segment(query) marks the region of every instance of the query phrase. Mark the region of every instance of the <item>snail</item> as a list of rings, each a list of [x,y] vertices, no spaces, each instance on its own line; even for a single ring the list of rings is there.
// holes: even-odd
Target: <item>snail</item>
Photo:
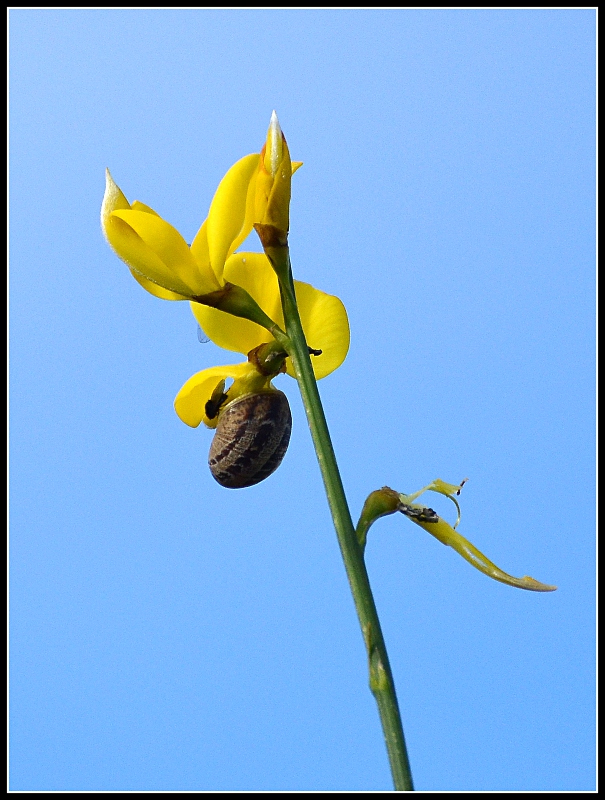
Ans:
[[[286,395],[279,390],[267,389],[240,396],[224,405],[228,398],[220,386],[206,406],[207,415],[211,418],[218,416],[218,424],[210,449],[208,461],[211,473],[217,482],[227,488],[243,488],[255,485],[273,473],[281,463],[289,443],[292,420],[289,404]]]

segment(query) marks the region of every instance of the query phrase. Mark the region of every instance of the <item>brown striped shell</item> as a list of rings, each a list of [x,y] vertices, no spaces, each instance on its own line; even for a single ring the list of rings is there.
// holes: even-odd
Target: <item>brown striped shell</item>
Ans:
[[[211,473],[218,483],[227,488],[243,488],[257,484],[275,471],[281,462],[287,449],[290,437],[292,420],[288,400],[283,392],[276,390],[268,390],[239,397],[224,407],[220,414],[219,420],[209,453],[209,465]]]

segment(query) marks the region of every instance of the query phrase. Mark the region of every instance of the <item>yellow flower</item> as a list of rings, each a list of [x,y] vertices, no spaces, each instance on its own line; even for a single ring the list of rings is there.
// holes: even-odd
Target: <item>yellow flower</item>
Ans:
[[[283,208],[284,186],[289,197],[289,181],[284,176],[284,168],[291,173],[301,164],[292,165],[281,129],[277,135],[273,117],[263,154],[246,155],[230,168],[218,186],[207,217],[189,247],[179,232],[148,206],[136,200],[130,204],[107,170],[107,184],[101,212],[102,229],[111,247],[128,266],[134,278],[151,294],[166,300],[190,300],[193,313],[206,335],[218,346],[246,355],[253,349],[273,339],[266,326],[204,303],[228,286],[240,287],[248,293],[268,318],[283,329],[284,325],[278,280],[265,253],[235,252],[259,220],[284,223]],[[349,347],[349,329],[346,311],[339,298],[322,292],[306,283],[294,281],[305,336],[310,346],[323,352],[312,360],[317,379],[329,374],[343,362]],[[204,407],[222,378],[241,378],[255,368],[247,363],[210,369],[196,374],[183,386],[175,401],[176,412],[187,424],[197,426],[204,418]],[[268,192],[265,177],[272,174],[273,183]],[[288,358],[286,364],[288,374],[294,375]],[[274,207],[281,210],[271,217]],[[276,206],[270,198],[280,199]]]
[[[269,143],[278,141],[275,126],[279,132],[279,146],[270,148],[273,161],[266,156],[266,144],[261,154],[247,155],[234,164],[221,181],[212,201],[208,216],[189,247],[179,232],[148,206],[138,201],[131,204],[106,170],[106,188],[101,211],[101,225],[108,242],[120,258],[126,262],[136,280],[149,292],[163,299],[173,300],[194,299],[219,290],[226,284],[225,270],[228,260],[252,230],[254,223],[270,221],[267,209],[275,205],[271,197],[282,196],[286,185],[289,202],[289,179],[300,163],[291,164],[285,141],[274,114],[267,139]],[[270,186],[266,186],[267,168],[278,171],[270,176]],[[289,171],[288,181],[282,174],[287,167]],[[279,160],[275,165],[276,152]]]

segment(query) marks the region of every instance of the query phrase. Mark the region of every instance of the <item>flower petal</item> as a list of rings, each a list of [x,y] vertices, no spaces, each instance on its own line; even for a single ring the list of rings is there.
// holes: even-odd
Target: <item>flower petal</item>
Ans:
[[[323,292],[304,282],[294,281],[304,332],[310,347],[322,350],[322,355],[311,358],[317,380],[325,377],[341,365],[348,351],[350,336],[347,313],[342,301],[337,297]],[[250,294],[269,317],[282,327],[284,323],[277,278],[266,256],[260,253],[242,252],[230,256],[226,264],[224,274],[225,280],[240,286]],[[225,349],[246,354],[253,348],[269,340],[269,334],[265,329],[247,320],[237,318],[213,308],[192,303],[192,312],[207,336],[216,344]],[[288,374],[294,377],[294,372],[289,358],[286,363]]]
[[[241,243],[252,230],[253,216],[253,200],[255,193],[255,180],[259,162],[260,154],[251,154],[241,159],[232,166],[221,181],[211,203],[207,223],[207,231],[210,261],[217,278],[221,281],[223,268],[228,257]]]
[[[113,211],[124,209],[132,209],[146,211],[157,216],[154,210],[138,201],[134,201],[132,205],[127,201],[125,196],[114,181],[108,169],[106,169],[106,187],[101,210],[101,222],[103,231],[110,245],[125,261],[124,256],[120,254],[120,233],[119,224],[111,223],[111,215]],[[179,300],[188,298],[163,288],[150,281],[130,266],[130,271],[134,278],[150,293],[163,299]]]
[[[186,284],[171,271],[158,256],[125,221],[114,215],[117,211],[109,216],[104,226],[104,232],[109,243],[119,257],[128,265],[132,272],[136,272],[149,281],[171,291],[191,297],[193,293],[191,287]]]
[[[142,243],[145,250],[154,254],[155,258],[151,260],[147,258],[141,263],[128,264],[153,282],[170,290],[193,296],[209,293],[220,288],[211,271],[202,274],[197,262],[184,239],[174,227],[157,215],[145,211],[124,209],[113,212],[110,219],[112,223],[117,220],[131,229],[133,235],[127,235],[129,243],[135,246],[136,238]],[[158,272],[158,261],[163,265]],[[175,285],[175,278],[182,287]],[[142,254],[143,250],[139,245],[138,250]],[[147,271],[150,266],[154,274]],[[118,249],[118,254],[123,258],[122,254]]]
[[[176,300],[189,298],[195,292],[189,281],[183,280],[183,275],[176,274],[170,262],[166,262],[153,246],[153,242],[145,242],[142,233],[120,218],[120,212],[135,212],[140,215],[147,215],[151,220],[150,224],[168,229],[168,238],[176,241],[176,250],[182,249],[179,240],[183,238],[151,208],[140,201],[134,201],[131,205],[111,176],[110,172],[106,169],[106,187],[101,210],[101,222],[103,231],[110,245],[121,259],[126,262],[135,278],[148,292],[164,299]],[[184,256],[190,262],[188,266],[190,272],[193,262],[196,287],[208,291],[213,291],[220,287],[215,282],[209,267],[206,269],[211,281],[199,281],[200,271],[194,256]],[[136,218],[131,216],[131,222]]]
[[[322,350],[322,356],[310,356],[316,379],[321,379],[337,369],[343,362],[349,349],[350,335],[347,313],[343,303],[338,297],[325,293],[304,282],[295,281],[295,289],[303,328],[308,345],[312,348]],[[287,370],[289,375],[294,376],[292,365],[288,359]],[[282,316],[275,320],[282,325]]]
[[[182,387],[175,398],[174,405],[176,413],[183,422],[192,427],[197,427],[203,421],[208,427],[212,427],[212,423],[205,414],[205,402],[209,401],[217,385],[222,379],[239,377],[250,370],[250,365],[247,361],[240,364],[212,367],[201,371],[192,376]]]
[[[210,263],[209,251],[207,233],[207,220],[205,220],[195,237],[191,245],[190,249],[199,266],[206,269],[212,270]],[[219,279],[219,284],[223,281]]]
[[[281,131],[276,116],[272,116],[266,143],[261,152],[261,160],[256,184],[255,201],[255,217],[254,222],[272,226],[284,232],[289,231],[289,209],[291,197],[291,182],[293,171],[289,151],[286,140]],[[275,121],[277,131],[273,130]]]
[[[282,323],[279,290],[277,278],[266,256],[260,253],[241,252],[229,257],[225,265],[224,279],[245,289],[254,299],[269,317],[279,323],[278,316]],[[266,329],[254,323],[207,306],[191,303],[193,313],[204,332],[214,343],[225,349],[246,354],[255,347],[271,340],[271,336]]]
[[[155,210],[143,203],[137,200],[134,200],[130,207],[134,210],[146,212],[158,217],[160,216]]]
[[[132,275],[138,283],[150,293],[155,296],[162,299],[174,301],[181,300],[188,300],[189,296],[182,295],[164,288],[152,282],[131,268],[129,268]]]
[[[113,179],[108,169],[106,169],[106,186],[102,203],[101,214],[101,223],[104,233],[106,221],[114,210],[131,208],[130,204],[123,193]]]

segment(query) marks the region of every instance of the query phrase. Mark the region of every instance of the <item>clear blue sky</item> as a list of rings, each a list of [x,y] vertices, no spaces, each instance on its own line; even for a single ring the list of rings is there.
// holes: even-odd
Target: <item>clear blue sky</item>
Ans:
[[[171,404],[183,381],[201,368],[240,359],[196,338],[196,324],[187,304],[162,302],[141,290],[101,237],[99,212],[107,166],[128,197],[150,204],[190,240],[202,222],[219,179],[233,162],[261,147],[272,110],[276,108],[294,159],[305,161],[294,180],[290,249],[296,276],[344,299],[350,318],[353,345],[343,367],[319,384],[353,514],[369,492],[386,484],[408,493],[438,477],[455,483],[468,476],[460,531],[506,571],[560,586],[553,595],[525,592],[491,581],[400,515],[381,520],[370,533],[367,559],[395,676],[416,786],[424,790],[590,790],[594,788],[594,540],[595,10],[15,10],[10,13],[11,321],[11,788],[15,790],[389,790],[391,782],[374,701],[368,689],[364,649],[296,385],[285,375],[276,382],[290,397],[294,418],[291,446],[279,471],[251,490],[224,490],[211,479],[206,463],[211,433],[182,425]]]

